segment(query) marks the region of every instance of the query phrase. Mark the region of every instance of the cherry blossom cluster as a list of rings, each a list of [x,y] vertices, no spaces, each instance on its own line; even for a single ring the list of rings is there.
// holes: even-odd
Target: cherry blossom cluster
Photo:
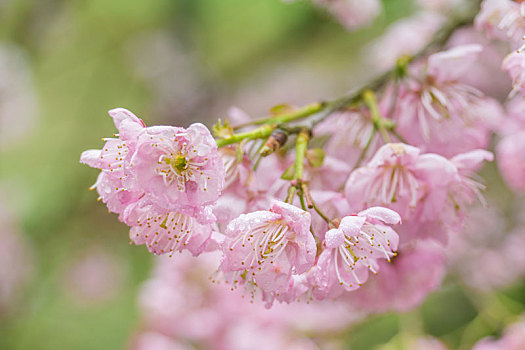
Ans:
[[[115,138],[106,139],[102,150],[90,150],[83,153],[81,157],[82,162],[102,171],[92,188],[97,190],[102,201],[107,204],[109,211],[119,214],[119,219],[129,225],[131,240],[137,244],[146,244],[150,251],[157,254],[171,253],[187,249],[198,256],[204,249],[212,231],[210,223],[212,219],[211,206],[218,198],[224,185],[224,169],[222,161],[217,151],[217,146],[208,129],[203,124],[194,124],[186,129],[178,127],[164,126],[145,127],[143,121],[125,109],[114,109],[109,112],[119,133]]]
[[[485,205],[483,181],[477,174],[485,162],[494,160],[489,150],[494,131],[503,137],[496,149],[500,170],[511,188],[525,189],[525,158],[516,145],[524,142],[525,124],[522,116],[525,79],[521,67],[524,58],[519,45],[525,31],[525,5],[508,0],[485,0],[475,22],[476,32],[453,33],[438,47],[425,45],[445,21],[443,14],[458,5],[459,1],[440,2],[420,1],[421,13],[392,27],[383,40],[401,36],[403,45],[387,46],[386,54],[375,62],[387,74],[383,80],[341,99],[296,107],[281,105],[274,107],[267,118],[254,119],[236,109],[210,129],[198,123],[186,127],[148,126],[131,112],[120,107],[109,112],[119,133],[105,140],[102,149],[83,152],[80,161],[101,171],[93,187],[111,212],[130,227],[130,241],[137,245],[145,245],[152,254],[172,256],[185,250],[195,256],[211,251],[220,256],[212,280],[272,306],[274,301],[285,302],[336,299],[367,312],[406,311],[420,304],[442,281],[454,255],[454,247],[463,244],[465,236],[459,237],[472,204]],[[484,35],[506,43],[514,51],[505,58],[497,49],[489,58],[507,72],[514,85],[504,93],[513,97],[504,106],[481,74],[471,77],[471,71],[485,71],[487,53],[492,49]],[[379,12],[376,2],[348,1],[315,1],[331,11],[351,28],[358,14]],[[411,28],[424,28],[424,41],[411,41]],[[509,238],[500,250],[511,251],[516,243]],[[374,52],[384,46],[385,41],[371,47]],[[176,259],[165,261],[176,267]]]

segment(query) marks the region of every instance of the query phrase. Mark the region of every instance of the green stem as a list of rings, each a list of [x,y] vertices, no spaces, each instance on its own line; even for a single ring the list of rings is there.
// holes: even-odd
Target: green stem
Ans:
[[[318,207],[315,202],[312,202],[313,209],[317,212],[317,213],[326,223],[330,223],[330,220]]]
[[[299,132],[297,136],[295,144],[295,149],[296,153],[294,167],[295,167],[294,180],[301,180],[303,176],[304,170],[304,161],[309,140],[309,135],[308,130],[304,129]]]
[[[304,194],[302,190],[301,189],[298,193],[298,195],[300,200],[301,206],[304,211],[307,211],[307,207],[305,201]]]
[[[366,155],[376,134],[376,128],[374,127],[369,138],[358,159],[353,169],[355,170],[356,169],[360,166]]]
[[[296,138],[295,145],[295,152],[294,175],[293,179],[296,180],[294,184],[289,190],[287,200],[289,199],[293,202],[293,196],[297,189],[297,194],[300,200],[301,205],[302,209],[306,211],[307,207],[305,202],[305,198],[302,184],[302,180],[304,171],[304,161],[305,157],[310,136],[308,129],[302,129],[299,133]]]
[[[311,116],[319,113],[319,117],[314,118],[305,125],[310,128],[322,121],[332,114],[332,113],[360,100],[362,95],[369,90],[378,90],[391,80],[395,73],[395,68],[384,73],[363,87],[353,90],[348,94],[336,99],[327,102],[315,103],[305,106],[297,110],[275,116],[255,120],[233,127],[236,129],[246,126],[253,125],[264,125],[261,127],[246,133],[241,133],[228,138],[218,140],[217,143],[219,147],[239,142],[245,139],[255,139],[268,137],[273,129],[269,124],[282,124],[301,119]],[[443,46],[457,29],[463,26],[471,24],[475,15],[479,9],[479,3],[477,3],[471,12],[460,18],[456,18],[452,20],[439,31],[431,42],[416,54],[410,57],[405,58],[407,64],[426,55],[434,48]],[[388,135],[385,130],[379,130],[383,138],[389,139]],[[258,132],[262,133],[261,137],[253,134]],[[263,129],[266,127],[272,128],[271,130]]]
[[[286,199],[285,202],[288,203],[292,204],[294,198],[297,190],[296,186],[290,186],[288,190],[288,194]]]
[[[366,104],[369,109],[371,116],[372,121],[375,129],[379,131],[383,139],[386,143],[390,143],[391,141],[387,131],[387,127],[390,127],[391,123],[382,117],[379,110],[375,93],[371,90],[365,90],[362,95],[364,103]]]
[[[275,126],[269,125],[263,125],[263,126],[247,132],[232,135],[231,137],[220,139],[217,140],[217,146],[220,147],[240,142],[244,140],[249,140],[260,139],[269,137],[275,128]]]
[[[234,126],[233,128],[236,129],[252,125],[275,124],[282,124],[301,119],[308,117],[324,109],[326,104],[322,102],[320,103],[313,103],[305,106],[301,108],[288,113],[285,113],[274,116],[258,119]]]

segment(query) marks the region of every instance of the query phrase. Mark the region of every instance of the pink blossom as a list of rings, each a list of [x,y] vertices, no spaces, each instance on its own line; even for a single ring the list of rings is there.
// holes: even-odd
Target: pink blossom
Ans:
[[[125,181],[119,177],[112,176],[106,172],[102,171],[98,176],[94,185],[90,187],[90,190],[96,189],[99,196],[98,199],[107,205],[109,211],[121,214],[119,217],[121,221],[126,222],[126,217],[122,215],[129,206],[137,202],[142,197],[143,192],[138,189],[133,189],[133,187],[127,187]]]
[[[396,229],[404,242],[417,238],[430,238],[446,244],[449,233],[460,229],[465,216],[465,208],[477,199],[483,202],[481,192],[485,186],[472,178],[473,173],[480,168],[482,163],[487,160],[492,160],[492,153],[482,150],[476,150],[458,155],[450,160],[436,154],[421,154],[417,148],[403,144],[387,144],[381,148],[367,165],[357,169],[350,175],[345,188],[345,195],[352,210],[358,210],[375,205],[387,207],[399,213],[404,223]]]
[[[510,78],[506,72],[502,71],[501,64],[509,49],[505,43],[487,39],[483,34],[470,27],[457,29],[450,39],[447,44],[448,48],[473,44],[478,44],[482,46],[483,50],[479,55],[477,60],[468,68],[468,74],[463,74],[458,78],[458,82],[475,87],[484,93],[497,99],[502,100],[506,97],[511,86]]]
[[[144,201],[138,203],[133,209],[133,214],[128,217],[129,222],[133,220],[130,231],[130,239],[134,244],[139,245],[145,244],[150,252],[160,255],[165,254],[171,255],[175,252],[179,252],[185,249],[189,250],[193,255],[198,255],[206,249],[206,244],[212,233],[212,229],[210,224],[205,221],[213,221],[213,217],[208,213],[211,217],[206,220],[205,215],[201,211],[197,212],[191,209],[181,209],[178,211],[169,212],[159,211],[155,206]]]
[[[484,185],[473,178],[473,175],[479,170],[480,170],[484,162],[488,161],[489,162],[493,161],[494,157],[493,153],[482,149],[475,150],[457,155],[449,160],[457,167],[459,176],[457,183],[453,185],[450,191],[455,200],[455,206],[459,206],[472,203],[476,199],[480,200],[481,203],[485,203],[481,191],[486,189]]]
[[[381,5],[380,1],[374,0],[361,1],[359,0],[314,0],[319,6],[326,7],[330,13],[340,21],[347,29],[351,30],[368,25],[371,22],[376,18],[381,11]]]
[[[402,220],[397,213],[386,208],[374,207],[360,212],[354,216],[346,216],[342,218],[338,227],[331,229],[327,232],[323,243],[324,249],[317,262],[318,274],[318,284],[314,291],[314,296],[318,299],[323,299],[328,296],[333,297],[337,296],[345,290],[351,291],[359,288],[368,279],[368,270],[377,273],[379,269],[378,261],[383,259],[389,261],[395,255],[394,251],[397,249],[399,237],[396,232],[384,224],[398,224]]]
[[[411,55],[415,54],[425,46],[431,39],[434,34],[444,22],[445,18],[442,16],[433,12],[423,11],[413,16],[399,20],[391,25],[381,37],[373,41],[369,48],[365,51],[366,55],[366,60],[372,60],[373,66],[383,70],[391,69],[395,64],[398,58],[404,55]]]
[[[502,67],[503,70],[508,72],[512,80],[513,84],[513,92],[510,94],[514,94],[518,92],[525,93],[525,53],[519,52],[512,52],[504,59]]]
[[[479,45],[465,45],[432,55],[428,59],[425,71],[422,66],[413,66],[414,72],[410,73],[411,78],[406,78],[403,85],[398,85],[398,99],[394,109],[392,117],[397,125],[396,129],[409,143],[418,147],[427,152],[434,152],[448,157],[477,148],[484,148],[488,145],[491,130],[496,126],[503,114],[499,105],[495,100],[485,96],[478,90],[470,86],[458,82],[459,78],[468,71],[483,48]],[[419,75],[421,80],[413,79]]]
[[[405,312],[414,308],[421,304],[428,294],[438,288],[445,275],[445,258],[443,249],[431,242],[421,242],[415,246],[402,248],[390,264],[385,261],[379,261],[380,273],[376,276],[372,276],[366,284],[354,293],[348,294],[349,298],[354,306],[370,312],[383,312],[388,311]]]
[[[222,161],[217,151],[217,145],[209,131],[204,125],[197,123],[191,125],[188,129],[168,126],[155,126],[145,129],[140,135],[137,141],[136,149],[130,162],[130,169],[138,184],[146,193],[151,195],[156,204],[168,209],[177,209],[183,207],[197,207],[214,203],[219,196],[224,185],[224,170]]]
[[[427,194],[426,203],[429,205],[417,207],[412,219],[397,229],[403,239],[422,238],[430,238],[439,242],[444,245],[447,244],[449,236],[457,233],[461,230],[467,214],[467,208],[477,200],[485,205],[485,201],[482,192],[486,189],[484,185],[477,180],[473,178],[474,173],[481,168],[484,161],[492,161],[493,157],[492,153],[484,150],[474,150],[469,152],[457,155],[448,161],[455,167],[457,173],[442,191],[433,191]]]
[[[365,147],[373,133],[373,125],[369,116],[365,112],[359,111],[349,110],[333,114],[315,127],[314,132],[315,136],[325,137],[328,139],[323,149],[328,156],[341,160],[350,166],[354,165],[362,151]],[[380,136],[376,135],[372,141],[370,149],[368,153],[370,154],[379,147]]]
[[[143,121],[129,111],[122,108],[118,108],[109,111],[109,115],[113,118],[115,125],[119,131],[119,138],[107,138],[105,144],[101,150],[89,150],[82,153],[80,160],[83,163],[95,168],[102,170],[98,177],[96,183],[90,188],[97,190],[100,199],[107,205],[109,210],[122,215],[127,206],[137,201],[142,196],[143,191],[135,185],[129,170],[129,162],[136,145],[136,142],[139,134],[145,127]]]
[[[228,274],[233,272],[232,280],[233,284],[254,283],[270,296],[284,292],[289,288],[292,281],[292,274],[301,274],[310,268],[314,262],[316,251],[315,241],[310,231],[310,214],[292,205],[276,201],[268,211],[258,211],[242,215],[230,222],[226,231],[226,239],[223,246],[224,258],[221,264],[221,270]]]
[[[521,46],[521,40],[525,34],[525,22],[524,17],[525,5],[511,0],[484,0],[482,4],[481,9],[475,20],[475,25],[478,30],[484,30],[489,36],[504,40],[509,40],[517,46]]]
[[[118,296],[123,289],[125,280],[125,271],[121,261],[112,254],[99,248],[89,248],[80,254],[79,259],[75,260],[67,269],[64,283],[68,292],[75,302],[82,305],[87,305],[110,300]]]
[[[231,186],[235,186],[238,182],[243,186],[251,180],[252,174],[251,168],[253,165],[250,159],[242,152],[239,160],[239,154],[238,146],[234,147],[229,147],[223,147],[218,150],[224,165],[225,179],[224,190]]]
[[[427,154],[421,155],[419,149],[405,144],[397,143],[385,145],[379,149],[370,162],[366,165],[353,171],[348,180],[345,187],[345,195],[352,210],[361,210],[372,205],[384,206],[396,211],[404,221],[412,218],[417,206],[429,211],[429,216],[433,216],[438,213],[445,199],[447,185],[452,182],[457,175],[457,170],[451,162],[440,156],[433,154]]]

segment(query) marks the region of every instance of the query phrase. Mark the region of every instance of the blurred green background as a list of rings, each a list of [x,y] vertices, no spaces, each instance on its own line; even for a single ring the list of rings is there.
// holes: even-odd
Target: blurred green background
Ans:
[[[111,136],[115,130],[106,110],[117,107],[126,107],[150,124],[188,125],[192,121],[210,122],[225,115],[231,105],[239,106],[253,116],[261,116],[273,105],[284,103],[300,104],[339,95],[376,73],[359,69],[361,47],[377,36],[394,20],[409,15],[413,9],[410,0],[384,0],[385,11],[372,27],[350,34],[324,13],[311,7],[308,2],[284,3],[279,0],[10,0],[0,0],[0,46],[13,45],[25,53],[37,100],[36,115],[25,135],[0,150],[0,187],[18,217],[21,230],[33,252],[31,278],[18,293],[11,309],[0,314],[0,349],[122,349],[141,321],[136,302],[138,286],[147,279],[152,265],[152,256],[142,247],[129,246],[126,228],[96,200],[96,194],[87,190],[96,178],[98,172],[78,163],[82,150],[101,147],[101,137]],[[426,330],[437,336],[443,336],[453,344],[460,340],[460,327],[475,317],[477,311],[457,287],[449,287],[433,296],[424,308]],[[347,338],[355,349],[364,349],[388,341],[398,330],[398,316],[385,314],[358,326]],[[89,277],[98,264],[107,269],[106,275]],[[11,123],[25,117],[13,115]]]

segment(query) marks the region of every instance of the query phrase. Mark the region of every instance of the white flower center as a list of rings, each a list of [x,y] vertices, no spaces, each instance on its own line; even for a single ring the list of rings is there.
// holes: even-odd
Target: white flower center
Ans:
[[[379,202],[385,205],[397,202],[399,195],[405,195],[405,190],[410,197],[409,204],[410,207],[415,207],[417,203],[418,198],[417,194],[419,186],[415,176],[406,168],[400,165],[388,165],[383,167],[383,171],[373,180],[369,188],[369,197],[371,202]]]
[[[160,156],[158,160],[158,165],[155,169],[156,174],[162,176],[166,186],[169,186],[175,183],[179,191],[184,192],[186,189],[186,183],[189,181],[193,181],[198,183],[202,190],[207,191],[207,181],[211,178],[206,175],[202,169],[203,166],[207,163],[208,159],[206,157],[201,161],[196,161],[195,156],[197,152],[194,146],[183,143],[179,150],[167,149],[162,148],[166,153]],[[156,147],[161,147],[157,143]]]
[[[233,250],[235,246],[240,245],[244,247],[249,244],[252,248],[250,252],[244,259],[241,264],[246,266],[253,270],[256,268],[260,271],[266,266],[270,266],[284,251],[287,245],[288,241],[287,235],[290,231],[289,227],[281,222],[276,222],[264,223],[239,236],[236,241],[232,244],[230,250]]]

